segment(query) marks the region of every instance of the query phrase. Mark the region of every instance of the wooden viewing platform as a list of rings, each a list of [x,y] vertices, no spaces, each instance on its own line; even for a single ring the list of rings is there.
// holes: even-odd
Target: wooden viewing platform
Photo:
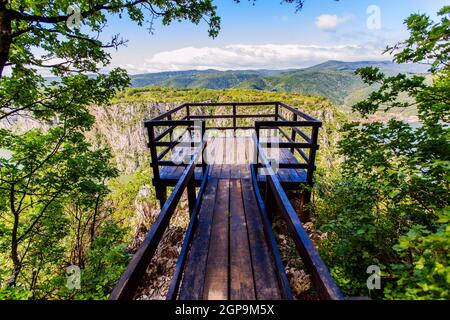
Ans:
[[[321,122],[300,111],[280,102],[261,102],[257,103],[219,103],[185,104],[144,123],[148,131],[155,190],[162,208],[159,216],[112,293],[110,299],[132,299],[185,190],[188,196],[190,220],[166,299],[195,300],[258,300],[293,299],[271,223],[275,207],[286,225],[312,281],[315,289],[321,298],[337,300],[344,298],[305,230],[284,190],[302,190],[303,205],[310,201],[310,188],[313,184],[318,135]],[[167,187],[174,187],[168,198]]]

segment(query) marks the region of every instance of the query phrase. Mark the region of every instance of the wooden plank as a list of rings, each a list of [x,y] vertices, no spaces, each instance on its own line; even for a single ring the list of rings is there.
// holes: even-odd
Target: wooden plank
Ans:
[[[264,234],[262,223],[259,215],[258,208],[254,194],[252,183],[249,179],[241,179],[245,212],[251,253],[254,279],[256,296],[257,300],[277,300],[282,298],[278,284],[276,272],[273,265],[271,256]]]
[[[298,161],[294,158],[289,149],[283,148],[284,149],[280,149],[280,151],[282,155],[283,161],[283,163],[287,163],[292,164],[298,163]],[[297,169],[286,169],[288,176],[289,174],[290,180],[290,181],[295,182],[299,182],[300,180],[300,178],[296,170]]]
[[[289,173],[289,169],[282,168],[278,168],[276,172],[281,181],[286,182],[287,182],[291,181],[291,177]],[[273,148],[271,156],[276,156],[278,159],[278,163],[286,163],[287,161],[286,154],[281,150],[285,150],[283,149],[277,149]]]
[[[170,185],[175,186],[181,176],[180,171],[174,170],[177,168],[175,167],[168,167],[164,166],[165,167],[161,167],[160,173],[161,172],[160,180],[158,181],[165,183],[166,185]],[[202,179],[202,168],[200,167],[196,167],[195,170],[195,176],[196,182],[200,182]]]
[[[253,152],[252,154],[253,148],[252,139],[248,137],[244,137],[244,142],[245,164],[241,171],[241,178],[246,179],[250,178],[250,165],[253,161]]]
[[[216,197],[216,202],[214,208],[214,216],[212,224],[207,264],[206,269],[205,282],[203,290],[203,298],[206,300],[226,300],[229,298],[228,294],[229,272],[228,268],[229,260],[229,190],[230,184],[229,180],[220,179],[218,183],[218,191]]]
[[[230,178],[233,179],[239,179],[240,177],[240,169],[241,169],[239,161],[239,155],[240,151],[239,142],[240,138],[238,137],[233,137],[229,139],[232,140],[230,150],[232,150],[232,154],[228,157],[230,158]]]
[[[172,179],[174,176],[175,178],[174,172],[176,171],[177,167],[174,166],[172,167],[165,166],[160,168],[160,179],[163,180],[168,179]]]
[[[223,161],[221,173],[220,178],[225,179],[230,179],[230,170],[232,159],[232,145],[233,139],[229,137],[225,136],[223,139]]]
[[[239,178],[243,178],[241,177],[246,174],[246,149],[245,151],[246,146],[245,141],[246,137],[237,137],[236,140],[236,146],[237,160],[237,164],[239,172]]]
[[[161,179],[179,179],[179,176],[180,178],[183,170],[184,170],[184,166],[182,167],[175,167],[177,166],[172,167],[168,167],[164,166],[166,167],[161,167],[160,174]],[[181,150],[176,150],[172,149],[172,154],[170,158],[173,162],[181,153]],[[181,168],[183,169],[181,170],[177,170]]]
[[[249,243],[247,231],[247,225],[245,216],[241,185],[240,180],[231,180],[230,193],[230,300],[255,300],[256,298],[254,287],[252,267],[251,256],[249,247]]]
[[[293,182],[304,183],[306,182],[306,170],[302,169],[290,169],[289,171]],[[284,149],[286,153],[287,161],[288,163],[292,164],[296,164],[300,163],[288,149]]]
[[[180,293],[179,298],[182,300],[201,300],[203,297],[203,290],[210,238],[213,218],[214,206],[216,199],[218,179],[209,177],[198,218],[198,227],[195,233],[191,248],[190,248],[185,270],[180,288]]]
[[[214,150],[210,155],[214,158],[210,160],[213,161],[211,172],[211,177],[215,178],[219,178],[221,173],[223,161],[223,143],[222,138],[216,138],[214,141]]]

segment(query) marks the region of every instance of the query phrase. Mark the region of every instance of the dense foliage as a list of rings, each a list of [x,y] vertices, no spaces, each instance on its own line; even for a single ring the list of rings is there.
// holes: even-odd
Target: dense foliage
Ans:
[[[392,108],[406,108],[415,105],[422,125],[414,130],[409,124],[393,119],[386,124],[377,122],[367,124],[349,123],[343,128],[343,138],[340,143],[340,152],[344,157],[341,174],[329,185],[322,186],[323,205],[318,219],[322,229],[329,232],[329,237],[323,244],[323,253],[342,289],[348,294],[369,294],[366,284],[368,266],[377,265],[382,269],[383,289],[369,293],[376,297],[397,299],[450,299],[450,271],[449,176],[450,170],[450,73],[448,57],[450,26],[450,7],[446,6],[439,13],[441,20],[434,23],[427,15],[413,14],[405,21],[411,34],[410,39],[386,50],[394,53],[396,63],[415,62],[430,62],[433,82],[429,85],[422,76],[409,76],[402,74],[387,77],[375,67],[362,68],[357,72],[367,84],[378,84],[380,88],[366,99],[353,107],[363,118],[380,110],[388,111]],[[402,93],[410,97],[408,102],[397,99]]]
[[[110,191],[108,183],[119,174],[113,165],[111,151],[96,141],[88,141],[86,135],[93,127],[95,120],[89,110],[90,105],[107,105],[115,94],[129,85],[129,78],[125,70],[117,68],[104,75],[99,71],[110,63],[109,48],[116,49],[127,42],[117,35],[106,41],[101,37],[109,17],[126,15],[139,26],[148,23],[152,31],[154,19],[161,19],[163,26],[176,21],[186,20],[196,24],[205,21],[209,28],[209,35],[215,38],[221,27],[213,0],[188,1],[116,0],[77,1],[73,3],[61,0],[53,1],[1,1],[0,4],[0,256],[0,299],[105,298],[129,259],[124,240],[129,240],[122,217],[115,216],[109,205],[115,200],[106,201]],[[66,284],[67,277],[66,266],[75,265],[81,270],[82,284],[78,291],[70,291]],[[283,1],[297,4],[299,10],[303,1],[295,0]],[[54,81],[46,81],[44,75],[53,77]]]

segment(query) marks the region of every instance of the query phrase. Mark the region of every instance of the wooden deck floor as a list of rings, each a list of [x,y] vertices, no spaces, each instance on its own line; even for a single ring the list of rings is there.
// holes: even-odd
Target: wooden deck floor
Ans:
[[[250,178],[250,164],[254,163],[254,155],[255,149],[253,139],[248,137],[229,137],[213,138],[209,139],[206,153],[209,158],[208,163],[214,163],[214,169],[212,172],[212,177],[230,179],[243,178],[245,179]],[[287,187],[294,186],[298,188],[298,184],[306,183],[306,171],[303,169],[294,169],[280,168],[277,172],[278,178],[283,185]],[[184,167],[166,167],[162,166],[160,170],[160,178],[167,183],[174,185],[179,179],[183,173]],[[280,162],[287,163],[299,163],[298,161],[286,147],[279,149],[272,149],[268,154],[269,157],[277,158]],[[201,180],[202,173],[201,168],[197,168],[195,172],[195,177],[197,181]],[[258,179],[265,181],[264,175],[260,175]]]
[[[282,299],[283,295],[278,282],[278,276],[273,260],[273,256],[264,234],[263,226],[251,179],[250,164],[253,155],[248,151],[252,148],[243,147],[240,152],[239,146],[248,146],[251,142],[250,138],[231,139],[231,143],[223,138],[217,138],[212,142],[215,143],[214,162],[209,172],[209,178],[205,190],[199,215],[198,225],[189,251],[180,289],[179,299],[184,300],[271,300]]]
[[[259,211],[254,194],[252,183],[250,179],[235,178],[234,179],[211,177],[207,185],[199,217],[198,227],[194,236],[181,285],[179,299],[184,300],[273,300],[282,298],[277,275],[270,250],[265,238]]]

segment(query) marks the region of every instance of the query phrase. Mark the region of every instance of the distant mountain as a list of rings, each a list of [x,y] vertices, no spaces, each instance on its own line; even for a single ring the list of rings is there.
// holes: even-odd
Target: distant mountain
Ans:
[[[230,88],[235,86],[242,82],[247,80],[265,76],[271,76],[279,74],[282,71],[274,70],[256,70],[220,71],[211,69],[209,70],[195,70],[153,73],[149,73],[134,75],[132,77],[132,87],[140,87],[152,85],[156,85],[180,88],[208,88],[215,89]]]
[[[237,87],[241,88],[256,89],[260,90],[292,92],[299,93],[303,95],[322,96],[327,98],[337,104],[343,104],[345,98],[352,92],[362,89],[364,85],[360,79],[351,71],[322,70],[306,69],[284,72],[276,76],[268,77],[261,77],[243,82]]]
[[[140,74],[132,76],[132,87],[159,86],[177,88],[205,88],[212,89],[245,88],[270,91],[281,91],[297,93],[304,95],[324,96],[340,106],[355,102],[356,97],[363,98],[372,91],[354,73],[357,68],[372,66],[378,67],[384,72],[389,75],[401,73],[416,74],[427,73],[427,66],[416,64],[396,64],[390,61],[360,61],[354,62],[329,61],[303,69],[281,70],[232,70],[228,71],[208,70],[195,70]]]
[[[390,61],[367,61],[347,62],[331,60],[308,68],[305,70],[310,70],[321,71],[326,70],[345,71],[349,71],[353,72],[357,70],[355,69],[372,66],[380,68],[380,70],[388,74],[408,73],[415,74],[428,73],[428,66],[420,64],[397,64]]]

